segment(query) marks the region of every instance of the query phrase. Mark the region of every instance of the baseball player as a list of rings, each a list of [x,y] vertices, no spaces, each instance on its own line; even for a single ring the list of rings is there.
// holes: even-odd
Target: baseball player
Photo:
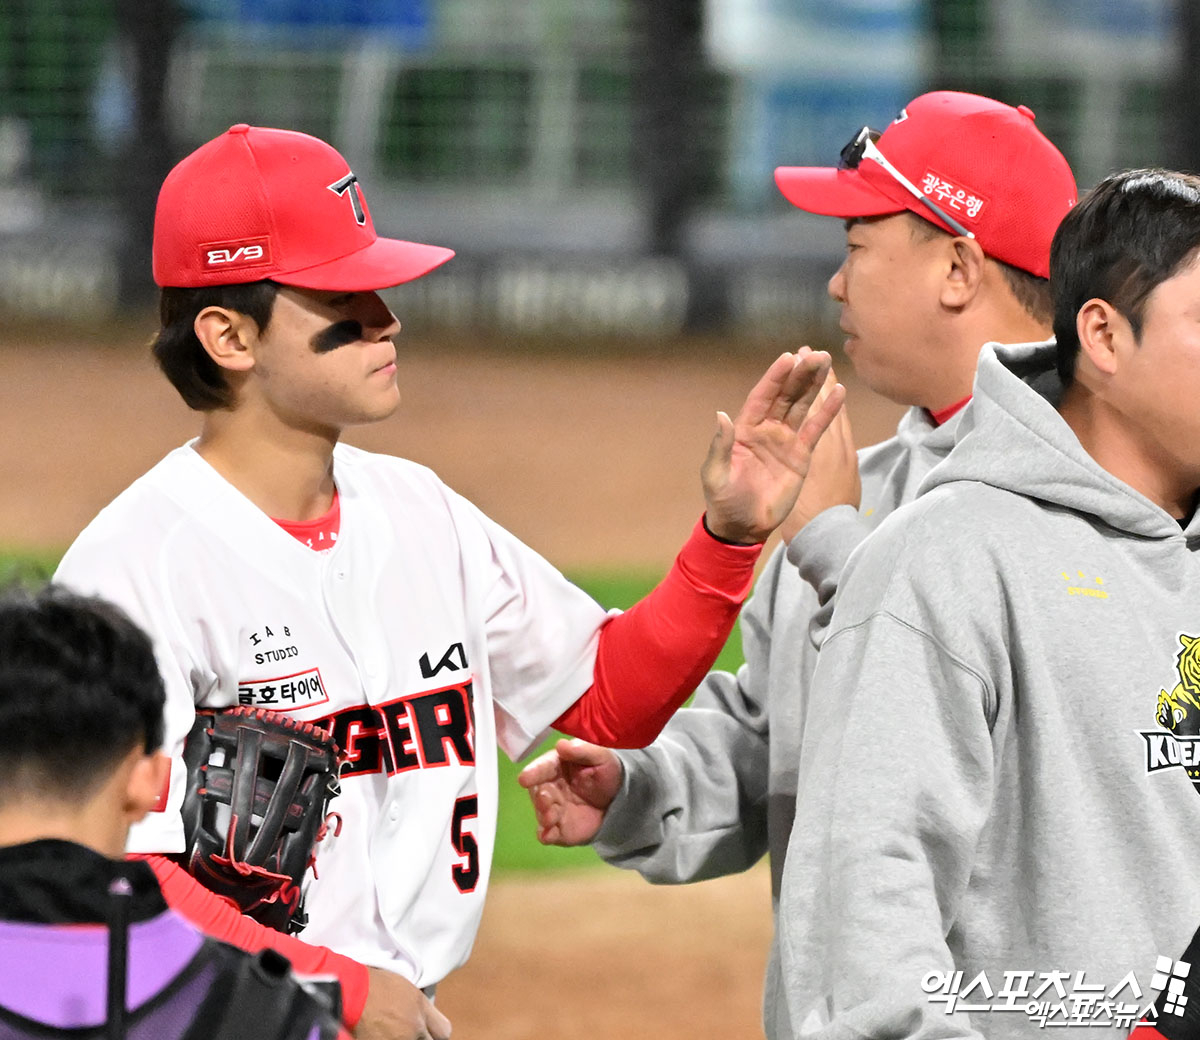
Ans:
[[[152,809],[170,764],[160,752],[165,694],[150,640],[113,605],[50,586],[35,595],[11,589],[0,596],[0,1034],[8,1040],[56,1037],[126,1037],[180,1040],[201,1035],[212,1040],[247,1036],[245,1019],[251,1017],[260,1040],[349,1040],[327,1008],[301,990],[277,955],[254,957],[206,938],[165,904],[149,866],[122,860],[129,825]]]
[[[375,290],[421,276],[451,258],[448,249],[377,237],[360,185],[338,152],[307,134],[237,125],[185,158],[162,184],[155,220],[154,273],[163,295],[155,358],[187,403],[203,415],[200,437],[174,451],[103,510],[64,556],[57,579],[114,598],[153,633],[167,688],[166,744],[175,765],[160,808],[131,834],[130,850],[151,855],[168,896],[214,933],[245,946],[274,945],[305,971],[332,970],[344,981],[347,1017],[360,1036],[445,1037],[450,1026],[428,999],[438,981],[467,958],[488,884],[497,806],[495,746],[520,757],[548,727],[620,747],[647,744],[712,664],[748,589],[761,543],[791,508],[817,438],[841,403],[840,388],[809,410],[829,369],[829,356],[805,350],[776,359],[734,421],[723,415],[702,473],[707,509],[661,586],[626,614],[609,615],[534,553],[420,466],[340,444],[346,426],[383,419],[397,408],[396,321]],[[271,933],[214,898],[161,855],[184,849],[182,745],[198,706],[267,708],[328,727],[349,758],[306,902],[310,918],[304,941]]]
[[[846,220],[846,257],[827,287],[840,309],[846,354],[871,389],[910,407],[893,438],[855,455],[848,425],[841,414],[821,441],[794,512],[782,529],[787,540],[769,560],[741,619],[745,663],[736,676],[714,671],[702,684],[692,707],[677,713],[651,748],[619,754],[566,740],[521,773],[536,808],[542,842],[567,845],[591,842],[605,859],[660,883],[688,882],[742,871],[769,853],[775,908],[796,796],[799,752],[812,676],[843,566],[849,556],[893,510],[913,499],[922,480],[953,446],[972,386],[977,354],[986,340],[1017,342],[1044,338],[1050,333],[1049,252],[1053,231],[1076,197],[1074,178],[1062,155],[1037,129],[1032,112],[979,96],[945,91],[918,96],[881,135],[863,128],[846,145],[839,168],[779,168],[775,180],[788,199],[802,209]],[[765,1028],[772,1039],[792,1037],[795,1028],[780,1011],[778,947],[773,944],[766,985]]]

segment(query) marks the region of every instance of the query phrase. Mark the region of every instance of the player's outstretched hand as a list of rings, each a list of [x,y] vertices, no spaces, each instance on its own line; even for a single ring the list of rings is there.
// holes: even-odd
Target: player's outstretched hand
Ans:
[[[795,504],[788,516],[780,526],[781,537],[787,542],[821,512],[838,505],[846,504],[858,508],[861,501],[861,482],[853,433],[844,402],[813,451],[809,470]],[[831,369],[821,393],[826,396],[837,384],[836,376]]]
[[[522,770],[517,781],[529,790],[537,820],[539,841],[545,845],[575,846],[589,843],[599,831],[606,811],[620,790],[623,769],[614,751],[578,739],[561,739],[554,749],[540,756]]]
[[[451,1023],[417,987],[397,974],[378,968],[368,968],[369,982],[368,997],[361,1017],[354,1033],[357,1040],[449,1040],[451,1033]]]
[[[724,540],[747,544],[761,543],[787,517],[808,472],[814,448],[842,404],[845,392],[840,383],[818,400],[818,395],[831,367],[830,355],[803,347],[795,354],[784,354],[774,362],[752,390],[735,419],[718,411],[718,428],[701,471],[706,501],[708,530]]]

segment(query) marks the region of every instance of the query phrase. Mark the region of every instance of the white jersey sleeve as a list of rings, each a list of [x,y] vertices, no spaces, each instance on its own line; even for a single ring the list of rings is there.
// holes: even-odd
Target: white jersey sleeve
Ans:
[[[492,685],[498,743],[514,761],[529,751],[541,740],[549,726],[592,685],[600,628],[608,616],[595,600],[570,582],[546,560],[461,497],[451,492],[451,504],[464,546],[464,556],[477,560],[483,570],[467,579],[478,583]]]
[[[206,670],[198,664],[181,626],[172,593],[174,587],[164,570],[169,540],[138,538],[138,532],[123,531],[113,515],[101,513],[63,558],[53,580],[85,595],[96,595],[121,607],[151,638],[166,692],[163,751],[172,758],[169,785],[153,811],[130,831],[128,851],[146,853],[176,853],[184,850],[184,833],[180,814],[187,777],[181,756],[183,745],[196,715],[193,692]]]

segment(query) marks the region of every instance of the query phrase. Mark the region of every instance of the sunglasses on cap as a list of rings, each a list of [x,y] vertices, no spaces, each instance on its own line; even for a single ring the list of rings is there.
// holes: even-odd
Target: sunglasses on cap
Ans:
[[[865,126],[841,149],[839,167],[845,169],[857,169],[863,159],[870,159],[880,166],[899,184],[959,235],[972,239],[976,236],[936,204],[910,181],[884,156],[875,143],[880,138],[880,133]]]

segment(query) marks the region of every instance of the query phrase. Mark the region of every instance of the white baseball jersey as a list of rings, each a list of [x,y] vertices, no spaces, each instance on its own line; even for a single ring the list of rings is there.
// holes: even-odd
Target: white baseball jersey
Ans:
[[[590,686],[603,609],[546,562],[418,464],[338,445],[333,470],[341,502],[341,530],[333,549],[319,554],[301,544],[237,491],[188,445],[174,451],[103,510],[76,540],[59,567],[55,580],[118,602],[151,633],[167,688],[166,747],[174,760],[166,811],[153,813],[131,833],[130,851],[169,853],[184,849],[180,808],[186,779],[180,754],[197,706],[266,706],[305,721],[326,720],[350,758],[334,808],[344,821],[318,848],[317,872],[305,902],[311,921],[303,937],[371,965],[392,968],[421,987],[435,983],[467,958],[476,932],[489,877],[497,812],[496,744],[517,758]]]

